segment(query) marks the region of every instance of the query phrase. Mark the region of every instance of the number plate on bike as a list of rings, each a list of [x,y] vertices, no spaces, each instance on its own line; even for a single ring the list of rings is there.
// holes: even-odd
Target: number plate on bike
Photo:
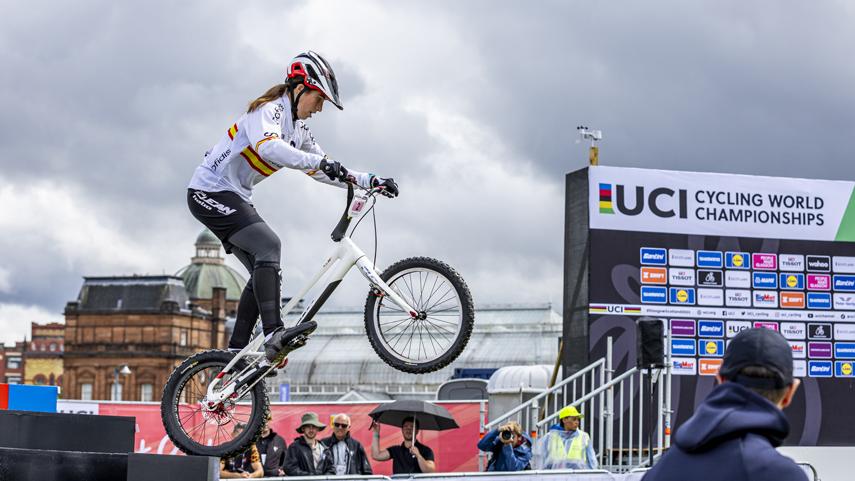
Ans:
[[[354,217],[361,213],[365,206],[367,202],[367,197],[356,195],[351,202],[349,209],[349,217]]]

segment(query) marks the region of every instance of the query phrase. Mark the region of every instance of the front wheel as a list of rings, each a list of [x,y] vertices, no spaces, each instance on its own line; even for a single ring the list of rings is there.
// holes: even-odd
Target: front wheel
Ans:
[[[207,398],[209,384],[218,380],[218,388],[234,383],[247,365],[242,359],[227,373],[222,371],[235,355],[227,351],[209,350],[197,354],[187,359],[172,372],[164,388],[161,406],[163,425],[173,444],[187,454],[223,457],[239,454],[257,440],[269,411],[269,401],[265,392],[263,380],[254,385],[241,399],[231,397],[221,402],[209,402]]]
[[[438,370],[448,365],[460,355],[469,340],[474,324],[474,308],[472,298],[464,280],[455,270],[441,261],[424,257],[414,257],[397,262],[383,272],[380,277],[417,312],[416,318],[404,311],[389,298],[376,290],[369,293],[365,307],[365,326],[371,344],[376,353],[389,365],[401,371],[412,373],[426,373]]]

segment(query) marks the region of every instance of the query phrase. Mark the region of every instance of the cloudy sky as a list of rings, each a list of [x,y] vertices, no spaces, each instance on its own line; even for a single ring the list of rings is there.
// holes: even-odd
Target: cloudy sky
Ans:
[[[64,304],[77,297],[83,276],[173,273],[189,261],[200,226],[186,210],[185,186],[203,154],[256,96],[281,80],[286,63],[299,51],[313,49],[328,57],[338,74],[345,110],[326,109],[309,123],[324,150],[347,166],[398,179],[402,195],[378,204],[381,266],[410,255],[428,255],[448,261],[465,276],[477,302],[562,302],[563,175],[586,165],[586,145],[575,143],[577,124],[604,130],[600,162],[609,165],[855,180],[855,3],[847,1],[584,2],[580,1],[336,1],[28,2],[3,0],[0,28],[0,343],[23,338],[32,322],[61,321]],[[327,237],[343,206],[343,192],[291,172],[282,172],[256,187],[255,205],[285,243],[285,295],[291,295],[316,269],[327,249]],[[354,273],[330,302],[349,306],[362,304],[366,289],[363,279]],[[363,227],[356,241],[371,251],[371,231]]]

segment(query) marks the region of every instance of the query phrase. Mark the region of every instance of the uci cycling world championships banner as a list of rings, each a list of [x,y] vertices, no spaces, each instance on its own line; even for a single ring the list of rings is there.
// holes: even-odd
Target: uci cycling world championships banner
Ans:
[[[786,410],[792,428],[786,444],[815,445],[850,444],[855,426],[855,411],[851,404],[855,380],[855,182],[670,171],[598,166],[571,174],[580,181],[575,193],[568,190],[568,200],[575,194],[587,220],[573,225],[582,232],[587,226],[587,318],[570,321],[586,323],[590,360],[604,354],[605,337],[613,337],[620,370],[635,364],[635,324],[640,316],[661,319],[671,336],[665,347],[671,353],[673,379],[672,403],[676,411],[671,425],[680,426],[711,390],[729,340],[743,329],[758,327],[777,330],[788,340],[793,354],[795,375],[803,380],[793,405]]]

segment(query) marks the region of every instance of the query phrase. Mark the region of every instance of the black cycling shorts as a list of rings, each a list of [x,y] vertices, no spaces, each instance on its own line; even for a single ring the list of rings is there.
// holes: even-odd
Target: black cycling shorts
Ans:
[[[210,192],[192,189],[188,189],[187,200],[189,208],[193,216],[212,231],[222,242],[227,253],[231,252],[231,245],[228,241],[230,236],[247,226],[259,222],[263,222],[263,220],[252,205],[233,192],[228,191]]]

